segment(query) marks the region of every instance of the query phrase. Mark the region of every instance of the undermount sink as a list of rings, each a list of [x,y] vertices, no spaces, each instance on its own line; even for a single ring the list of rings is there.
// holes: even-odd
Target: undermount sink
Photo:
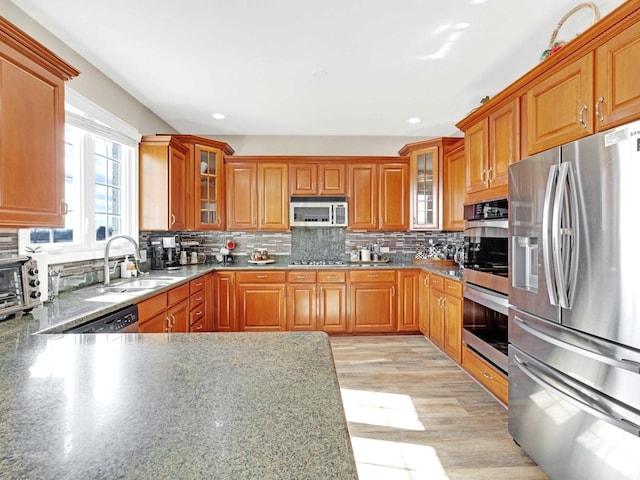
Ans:
[[[180,280],[176,278],[163,278],[159,279],[142,279],[120,282],[107,286],[98,286],[97,288],[100,293],[132,293],[141,292],[156,288],[167,286]]]

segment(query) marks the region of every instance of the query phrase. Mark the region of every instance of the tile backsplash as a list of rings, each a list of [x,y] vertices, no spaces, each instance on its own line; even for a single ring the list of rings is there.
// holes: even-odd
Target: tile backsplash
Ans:
[[[462,245],[463,239],[462,232],[350,232],[343,228],[323,228],[295,227],[289,232],[181,232],[180,237],[187,250],[205,254],[210,260],[231,238],[236,243],[236,247],[232,253],[236,255],[247,255],[256,248],[266,249],[273,255],[290,255],[292,260],[310,260],[315,259],[330,260],[347,259],[351,248],[378,242],[381,246],[388,247],[390,256],[404,259],[412,257],[421,245],[427,245],[431,239],[434,243]],[[49,265],[60,272],[60,291],[102,282],[103,263],[102,259],[91,260]],[[18,230],[0,229],[0,259],[18,256]],[[142,231],[139,237],[140,249],[148,248],[148,238],[153,235],[176,235],[176,232],[156,232]],[[115,262],[118,258],[112,258],[111,267]]]

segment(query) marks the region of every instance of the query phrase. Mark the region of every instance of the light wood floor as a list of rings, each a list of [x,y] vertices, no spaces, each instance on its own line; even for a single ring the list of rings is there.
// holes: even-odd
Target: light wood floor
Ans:
[[[358,337],[332,337],[331,342],[360,480],[427,479],[472,480],[540,480],[549,478],[513,442],[507,431],[507,410],[451,360],[423,336],[362,336]]]

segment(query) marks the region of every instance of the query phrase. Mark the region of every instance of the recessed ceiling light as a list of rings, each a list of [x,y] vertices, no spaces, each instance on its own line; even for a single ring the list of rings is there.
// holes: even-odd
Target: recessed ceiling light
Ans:
[[[225,118],[225,115],[221,113],[213,113],[212,116],[215,119],[221,120]]]
[[[417,117],[412,117],[407,120],[407,122],[411,124],[416,124],[421,122],[421,118]]]

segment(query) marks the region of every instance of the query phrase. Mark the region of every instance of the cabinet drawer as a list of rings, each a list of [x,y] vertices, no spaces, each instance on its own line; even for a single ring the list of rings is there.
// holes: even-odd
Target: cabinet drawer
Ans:
[[[374,271],[370,270],[364,271],[349,271],[349,278],[351,282],[395,282],[396,278],[396,274],[395,270],[384,270],[382,271],[378,270]]]
[[[346,283],[346,271],[317,271],[317,281],[320,283]]]
[[[191,295],[192,295],[198,291],[204,289],[205,283],[205,277],[203,276],[189,282],[189,291]]]
[[[288,271],[287,274],[287,281],[290,283],[316,283],[316,271]]]
[[[137,304],[140,321],[141,323],[161,313],[164,313],[167,307],[167,296],[166,292],[165,292],[145,300]]]
[[[202,317],[194,323],[191,324],[190,329],[189,331],[193,333],[194,332],[205,332],[206,330],[206,323],[204,317]]]
[[[282,271],[261,271],[257,272],[236,272],[236,278],[238,283],[284,283],[286,280],[286,272]]]
[[[202,304],[190,311],[190,319],[189,324],[192,325],[197,324],[195,323],[200,322],[204,321],[205,317],[204,305]]]
[[[446,279],[444,281],[444,291],[449,294],[462,298],[462,283],[454,280]]]
[[[498,370],[494,368],[467,348],[466,344],[463,345],[462,360],[463,367],[475,378],[489,390],[499,399],[506,404],[508,404],[508,379],[503,376]]]
[[[167,292],[168,299],[167,306],[172,306],[188,298],[189,296],[189,285],[190,284],[186,283],[182,285],[172,289]]]
[[[432,274],[430,274],[430,284],[431,288],[435,288],[440,290],[444,290],[444,283],[445,279],[442,277],[438,275]]]
[[[190,300],[189,305],[190,309],[192,310],[203,304],[205,295],[204,294],[204,290],[202,290],[195,293],[194,293],[190,296]]]

